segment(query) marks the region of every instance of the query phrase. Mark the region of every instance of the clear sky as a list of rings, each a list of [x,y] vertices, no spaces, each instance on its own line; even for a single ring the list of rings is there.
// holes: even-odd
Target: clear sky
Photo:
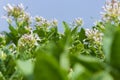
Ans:
[[[104,5],[105,1],[106,0],[0,0],[0,18],[5,13],[3,9],[3,5],[4,6],[9,3],[12,4],[16,4],[23,3],[24,6],[28,7],[28,10],[27,10],[32,16],[36,16],[37,15],[42,16],[48,19],[56,18],[59,22],[59,28],[60,32],[62,30],[61,25],[61,23],[63,20],[68,22],[72,22],[74,18],[81,17],[84,21],[84,26],[82,27],[89,28],[93,25],[93,21],[94,23],[95,21],[100,19],[100,13],[102,10],[102,6]],[[8,30],[8,27],[6,23],[5,24],[5,20],[1,19],[0,20],[0,31],[7,30]]]

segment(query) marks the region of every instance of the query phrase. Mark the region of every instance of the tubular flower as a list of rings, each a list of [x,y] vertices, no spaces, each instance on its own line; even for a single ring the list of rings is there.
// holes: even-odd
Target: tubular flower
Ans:
[[[116,0],[111,0],[113,1],[108,1],[106,2],[104,7],[103,8],[104,12],[100,13],[102,14],[102,20],[106,22],[111,21],[116,21],[120,20],[120,1]]]
[[[20,48],[24,47],[33,48],[35,46],[36,40],[34,36],[30,34],[25,34],[19,39],[18,44],[18,45]]]
[[[29,13],[25,12],[25,9],[23,5],[22,4],[14,5],[7,4],[7,6],[4,6],[4,9],[7,13],[7,17],[6,15],[2,17],[5,18],[7,20],[8,24],[12,25],[10,24],[15,23],[16,23],[17,27],[25,25],[25,26],[29,26],[31,22],[31,17]],[[14,22],[13,23],[13,21],[14,21]]]
[[[19,39],[18,44],[18,48],[17,46],[18,50],[19,54],[18,54],[21,60],[22,59],[24,60],[29,59],[33,57],[33,52],[36,46],[37,46],[37,42],[36,37],[32,34],[25,34]]]
[[[24,9],[25,10],[23,5],[22,4],[16,5],[18,6],[7,4],[8,5],[3,7],[4,9],[8,14],[8,16],[14,16],[16,18],[20,16],[20,15],[24,13]]]
[[[86,32],[87,39],[85,39],[91,41],[96,44],[100,44],[101,46],[102,42],[101,44],[102,41],[103,33],[99,32],[97,29],[89,30],[91,29],[86,29],[85,34]]]
[[[24,12],[24,14],[20,15],[18,19],[18,22],[24,23],[25,21],[28,25],[27,26],[31,23],[31,17],[29,13]]]
[[[83,40],[84,44],[87,46],[86,49],[92,49],[89,51],[87,50],[87,52],[85,51],[87,54],[88,52],[91,54],[95,54],[98,58],[103,59],[104,59],[103,51],[102,50],[102,45],[103,47],[102,41],[103,33],[102,33],[98,30],[96,28],[92,29],[86,29],[85,33],[87,38]]]
[[[49,27],[50,25],[50,21],[49,21],[44,18],[40,16],[41,17],[37,16],[35,17],[36,25],[35,23],[36,26],[45,27]]]
[[[58,23],[57,19],[53,19],[51,22],[51,26],[57,26],[58,24]]]
[[[81,26],[83,24],[83,20],[81,18],[77,18],[73,21],[73,25],[76,26]]]
[[[26,50],[31,51],[32,49],[33,47],[34,49],[36,42],[37,44],[36,38],[31,34],[25,34],[19,39],[18,43],[18,47],[20,51],[22,51]]]

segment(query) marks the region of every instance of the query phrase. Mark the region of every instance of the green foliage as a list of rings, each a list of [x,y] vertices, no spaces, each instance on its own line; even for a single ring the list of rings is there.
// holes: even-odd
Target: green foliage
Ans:
[[[91,29],[86,29],[81,27],[82,23],[82,19],[76,19],[74,20],[72,25],[64,21],[62,22],[64,30],[62,34],[58,31],[58,27],[56,19],[51,21],[45,19],[42,17],[35,17],[31,22],[30,16],[25,10],[21,3],[20,5],[15,6],[11,5],[8,5],[4,8],[7,12],[7,21],[9,25],[9,30],[10,31],[6,32],[5,31],[0,33],[0,80],[119,80],[120,78],[120,62],[119,64],[120,56],[120,34],[119,19],[114,19],[109,16],[110,20],[105,16],[104,15],[104,20],[99,22]],[[116,15],[115,17],[120,17]],[[113,17],[113,14],[109,14],[112,15]]]
[[[67,76],[64,72],[60,67],[56,59],[52,56],[42,53],[38,56],[38,57],[35,63],[35,68],[34,72],[35,76],[35,80],[54,80],[52,79],[57,80],[66,80],[66,76]]]

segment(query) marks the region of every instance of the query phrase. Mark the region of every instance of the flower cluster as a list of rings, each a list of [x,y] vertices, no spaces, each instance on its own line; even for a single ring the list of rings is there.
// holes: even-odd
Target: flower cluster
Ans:
[[[25,60],[30,58],[33,57],[32,51],[34,51],[34,50],[37,45],[37,40],[38,40],[34,34],[24,34],[18,41],[18,46],[17,46],[19,54],[18,52],[18,54],[20,58],[20,59],[24,59]]]
[[[46,27],[49,27],[50,26],[50,22],[44,18],[40,16],[41,17],[36,16],[35,18],[36,24],[36,26],[44,27],[42,26]]]
[[[16,5],[18,6],[7,4],[7,6],[4,6],[4,10],[7,11],[8,15],[8,16],[12,16],[17,17],[24,13],[24,6],[22,4]]]
[[[89,30],[91,29],[89,29],[86,29],[85,34],[86,32],[87,39],[93,41],[95,43],[100,43],[101,45],[103,35],[104,34],[100,32],[96,29],[91,30],[93,29]]]
[[[7,4],[7,6],[4,6],[4,9],[7,12],[7,16],[2,17],[5,18],[9,24],[12,24],[12,21],[15,20],[15,22],[17,26],[23,26],[25,24],[25,26],[29,26],[30,22],[31,22],[31,17],[30,16],[29,13],[25,12],[25,8],[24,7],[23,4],[18,4],[18,5],[10,5],[10,4]],[[25,24],[26,23],[26,24]]]
[[[76,26],[81,26],[83,24],[83,20],[81,18],[77,18],[73,21],[73,25]]]
[[[58,23],[57,19],[53,19],[52,21],[51,19],[51,26],[57,26],[58,24]]]
[[[35,35],[29,34],[25,34],[19,39],[18,44],[19,51],[25,51],[26,50],[31,51],[32,49],[33,48],[34,48],[37,42],[35,37],[33,36]]]
[[[120,22],[120,1],[116,0],[111,0],[113,1],[107,1],[104,7],[103,8],[104,12],[100,13],[102,14],[102,20],[106,22],[111,21],[118,21],[119,20]]]
[[[85,46],[86,44],[87,46],[86,50],[87,49],[85,52],[88,54],[95,54],[96,56],[97,57],[101,59],[104,59],[104,57],[102,49],[103,43],[102,45],[103,36],[104,36],[102,32],[101,32],[95,28],[91,29],[86,29],[85,33],[87,38],[83,40]]]
[[[45,27],[53,26],[57,26],[58,25],[58,21],[56,19],[50,20],[52,21],[47,20],[44,18],[40,16],[36,16],[35,18],[36,24],[36,26]]]

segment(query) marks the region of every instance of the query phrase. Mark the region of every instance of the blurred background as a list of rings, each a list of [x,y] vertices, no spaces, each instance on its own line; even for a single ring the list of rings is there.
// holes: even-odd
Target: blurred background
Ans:
[[[84,23],[83,27],[88,28],[92,27],[94,22],[97,20],[99,20],[101,17],[100,13],[102,10],[102,6],[104,5],[105,1],[106,0],[0,0],[0,31],[8,31],[8,25],[7,25],[5,20],[1,18],[5,13],[4,9],[3,11],[3,6],[7,5],[8,3],[11,4],[17,4],[21,3],[26,7],[28,8],[27,11],[28,12],[32,15],[30,16],[36,16],[38,15],[50,20],[54,18],[56,18],[59,22],[59,31],[62,31],[62,21],[65,21],[69,23],[73,21],[75,18],[80,17],[83,19]]]

